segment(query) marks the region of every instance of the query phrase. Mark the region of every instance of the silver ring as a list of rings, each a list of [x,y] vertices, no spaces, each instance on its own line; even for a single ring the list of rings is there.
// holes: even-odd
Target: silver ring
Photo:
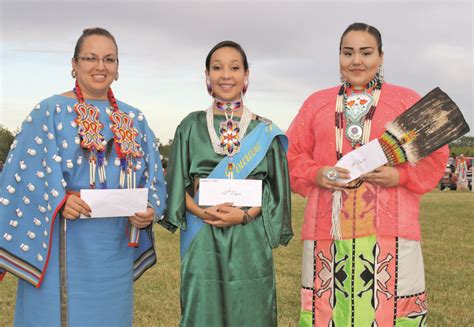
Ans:
[[[326,178],[331,181],[336,181],[339,176],[338,172],[334,169],[331,169],[327,171],[325,175]]]

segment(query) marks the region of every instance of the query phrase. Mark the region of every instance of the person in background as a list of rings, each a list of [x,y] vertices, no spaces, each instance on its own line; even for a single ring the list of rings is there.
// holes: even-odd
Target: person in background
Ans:
[[[456,159],[456,163],[455,174],[457,178],[457,190],[459,191],[468,190],[468,182],[467,175],[468,167],[467,162],[464,156],[464,154],[460,154],[458,158]]]

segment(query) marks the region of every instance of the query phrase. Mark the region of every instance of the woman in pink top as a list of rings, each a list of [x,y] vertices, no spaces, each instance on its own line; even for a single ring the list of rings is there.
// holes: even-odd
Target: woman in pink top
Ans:
[[[377,29],[364,23],[354,23],[345,30],[340,41],[340,69],[342,85],[313,93],[305,102],[288,130],[290,145],[288,156],[292,190],[308,198],[302,234],[304,242],[300,326],[416,326],[425,325],[427,312],[423,261],[420,244],[419,208],[421,195],[433,189],[437,184],[443,173],[448,154],[446,146],[418,162],[416,166],[405,164],[395,167],[383,166],[348,185],[334,181],[334,175],[344,178],[348,176],[348,171],[334,166],[340,157],[367,142],[382,135],[385,125],[413,105],[420,97],[417,93],[406,88],[385,83],[383,79],[383,56],[381,35]],[[334,240],[331,234],[332,191],[343,188],[343,202],[340,218],[342,240]],[[343,131],[343,138],[336,138],[337,131]],[[336,120],[338,108],[342,118]]]

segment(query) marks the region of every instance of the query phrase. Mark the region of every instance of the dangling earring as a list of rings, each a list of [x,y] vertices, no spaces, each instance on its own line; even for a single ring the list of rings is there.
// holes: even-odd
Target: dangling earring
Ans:
[[[346,84],[347,82],[347,81],[341,73],[340,76],[340,80],[341,84]]]
[[[249,81],[247,77],[244,83],[242,91],[243,95],[245,95],[247,91],[249,85]]]
[[[381,83],[384,83],[385,82],[384,75],[384,68],[382,63],[378,68],[377,75],[378,78]]]
[[[77,74],[75,70],[73,69],[72,68],[71,75],[74,80],[77,76]]]
[[[114,80],[117,81],[118,81],[119,77],[119,73],[117,72]]]
[[[206,77],[206,85],[207,91],[210,96],[214,96],[213,95],[212,87],[210,81],[208,77]]]

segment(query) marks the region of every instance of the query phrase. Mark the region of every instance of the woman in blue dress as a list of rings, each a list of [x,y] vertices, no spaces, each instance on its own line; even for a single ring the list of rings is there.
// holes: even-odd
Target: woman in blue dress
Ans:
[[[40,101],[26,118],[13,144],[0,179],[0,279],[7,271],[19,277],[15,315],[15,326],[131,326],[133,319],[133,281],[156,262],[151,225],[160,218],[164,209],[166,193],[158,148],[155,137],[142,113],[137,109],[115,99],[110,86],[118,77],[118,49],[114,37],[103,28],[85,29],[77,42],[72,60],[72,76],[75,81],[75,89]],[[148,208],[143,212],[138,212],[130,217],[113,217],[101,219],[78,219],[81,215],[87,217],[93,214],[88,204],[79,197],[80,189],[148,188]]]

